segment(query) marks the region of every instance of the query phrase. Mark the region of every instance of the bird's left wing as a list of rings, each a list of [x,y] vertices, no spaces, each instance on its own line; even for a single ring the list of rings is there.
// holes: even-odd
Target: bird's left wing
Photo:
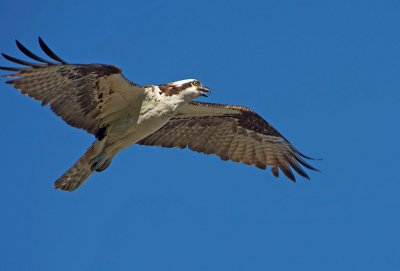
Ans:
[[[162,128],[142,140],[137,144],[154,146],[186,148],[206,154],[216,154],[223,160],[229,160],[243,163],[265,169],[267,165],[272,166],[272,171],[275,176],[279,176],[278,167],[290,180],[295,181],[295,177],[291,169],[292,168],[300,175],[306,178],[310,178],[300,165],[312,170],[317,170],[304,160],[309,158],[301,153],[275,129],[255,112],[245,107],[197,102],[192,102],[185,106]]]
[[[25,66],[23,67],[0,67],[0,70],[12,71],[16,73],[3,76],[15,78],[6,82],[23,93],[42,102],[42,106],[49,104],[52,110],[66,122],[72,126],[83,129],[99,138],[103,137],[107,126],[122,117],[129,115],[135,115],[135,111],[139,110],[137,101],[144,97],[144,88],[127,80],[122,74],[120,69],[116,66],[101,64],[70,64],[59,57],[39,38],[39,43],[42,50],[54,61],[50,61],[34,54],[16,40],[18,47],[24,54],[37,62],[27,62],[2,53],[3,57],[10,61]]]

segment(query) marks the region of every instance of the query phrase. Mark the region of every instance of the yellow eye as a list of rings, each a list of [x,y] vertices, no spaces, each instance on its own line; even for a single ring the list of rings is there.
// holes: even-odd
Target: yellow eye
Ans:
[[[192,84],[192,85],[197,87],[198,86],[201,84],[197,81],[194,81]]]

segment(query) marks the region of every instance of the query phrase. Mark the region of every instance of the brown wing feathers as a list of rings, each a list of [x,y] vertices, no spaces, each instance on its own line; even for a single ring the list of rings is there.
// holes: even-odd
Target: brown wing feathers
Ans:
[[[0,67],[0,70],[4,70],[16,72],[16,73],[4,76],[17,78],[6,82],[31,97],[42,102],[42,105],[50,104],[51,109],[66,122],[74,127],[81,128],[97,136],[104,136],[104,128],[97,118],[100,114],[99,107],[102,101],[103,92],[107,89],[101,89],[98,78],[114,74],[121,73],[120,69],[114,66],[97,64],[87,64],[73,65],[69,64],[58,56],[39,38],[39,44],[44,53],[56,62],[50,61],[38,56],[30,51],[17,40],[16,44],[23,54],[40,63],[35,63],[15,58],[5,54],[2,54],[5,59],[26,67]]]
[[[275,176],[279,176],[278,167],[290,180],[295,181],[296,179],[291,169],[293,169],[301,176],[309,179],[308,175],[298,163],[311,170],[317,170],[302,159],[311,159],[298,151],[275,129],[256,113],[245,107],[222,105],[218,105],[194,102],[189,105],[199,112],[199,106],[204,107],[204,111],[211,110],[209,117],[202,113],[197,117],[190,113],[184,114],[179,114],[163,127],[153,134],[143,139],[139,144],[156,146],[188,148],[195,151],[207,154],[213,153],[219,156],[223,160],[230,160],[236,162],[242,162],[246,164],[253,165],[261,169],[265,169],[267,165],[272,166],[271,171]],[[217,114],[215,110],[219,107],[228,114]]]

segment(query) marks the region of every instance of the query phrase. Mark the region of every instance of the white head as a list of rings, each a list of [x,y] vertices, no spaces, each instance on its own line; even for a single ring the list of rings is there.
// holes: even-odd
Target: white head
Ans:
[[[189,101],[200,96],[204,96],[207,97],[207,95],[211,91],[205,86],[195,79],[185,79],[187,80],[183,80],[167,83],[169,84],[160,85],[159,87],[162,93],[167,96],[177,95],[181,96],[184,100],[188,100]]]

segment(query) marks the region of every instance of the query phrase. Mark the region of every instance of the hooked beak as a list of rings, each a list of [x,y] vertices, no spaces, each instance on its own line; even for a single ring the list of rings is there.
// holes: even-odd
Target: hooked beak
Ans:
[[[209,88],[203,85],[202,85],[197,89],[201,92],[201,96],[208,97],[209,94],[211,94],[211,92]]]

